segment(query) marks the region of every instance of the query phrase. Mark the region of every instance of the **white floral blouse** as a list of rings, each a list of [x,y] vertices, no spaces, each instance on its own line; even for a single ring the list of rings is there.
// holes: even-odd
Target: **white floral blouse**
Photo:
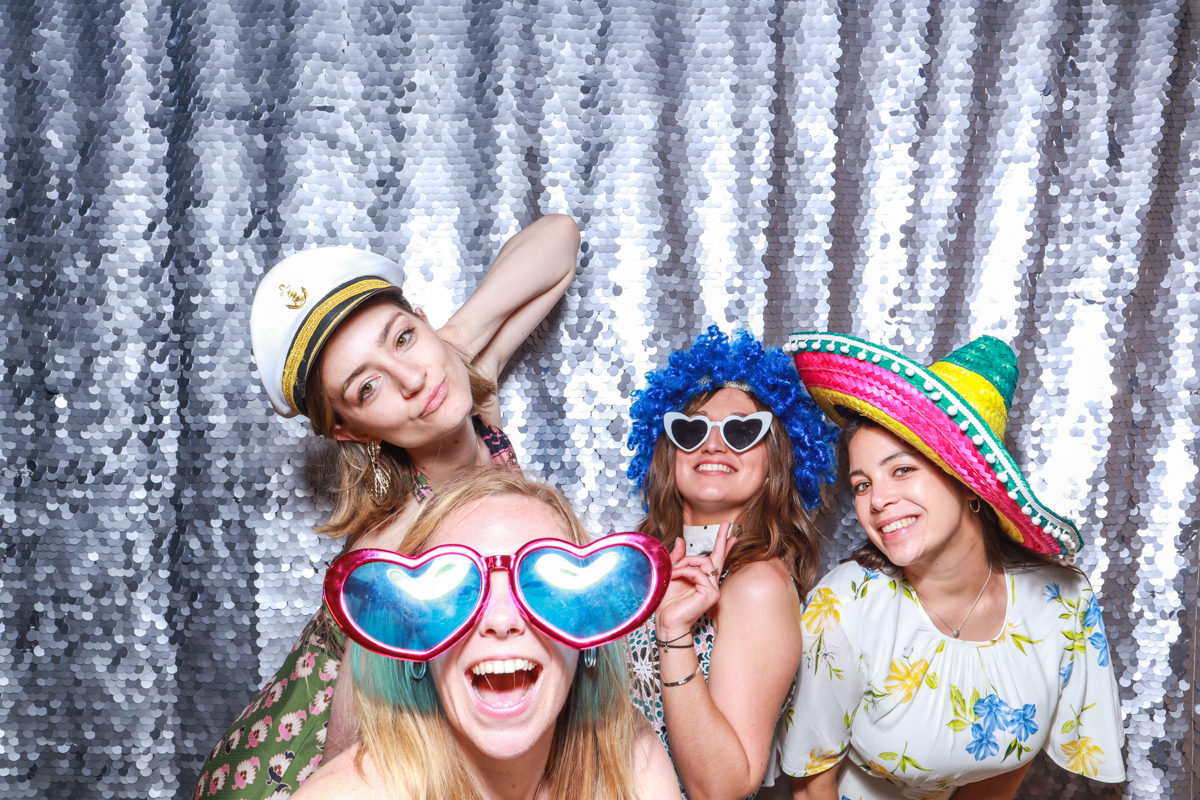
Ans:
[[[803,777],[826,771],[846,756],[850,760],[838,778],[839,797],[850,800],[950,797],[955,788],[1011,771],[1029,762],[1040,748],[1066,770],[1108,783],[1125,780],[1121,713],[1100,607],[1085,577],[1062,567],[1029,568],[1007,573],[1008,603],[1004,629],[992,642],[966,642],[946,636],[935,627],[907,581],[848,563],[833,569],[810,593],[802,619],[805,648],[793,704],[785,721],[782,764],[786,773]]]

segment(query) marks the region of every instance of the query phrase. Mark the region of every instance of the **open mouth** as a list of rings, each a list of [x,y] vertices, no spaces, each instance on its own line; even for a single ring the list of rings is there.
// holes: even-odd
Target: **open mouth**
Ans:
[[[915,523],[918,519],[914,516],[910,516],[890,523],[879,528],[880,534],[890,534],[901,530]]]
[[[486,660],[475,664],[468,671],[472,687],[480,701],[487,706],[499,709],[509,708],[518,704],[531,692],[542,671],[542,665],[526,659]]]
[[[705,473],[731,474],[735,472],[733,468],[727,465],[718,463],[702,463],[696,466],[695,471]]]

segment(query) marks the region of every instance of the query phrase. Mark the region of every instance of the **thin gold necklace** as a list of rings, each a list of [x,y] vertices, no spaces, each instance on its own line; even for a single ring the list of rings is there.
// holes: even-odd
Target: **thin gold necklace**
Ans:
[[[956,630],[948,623],[917,590],[913,585],[913,591],[924,604],[942,623],[946,628],[950,628],[954,638],[959,638],[962,629],[980,600],[990,581],[993,571],[992,567],[989,563],[989,573],[979,594]]]

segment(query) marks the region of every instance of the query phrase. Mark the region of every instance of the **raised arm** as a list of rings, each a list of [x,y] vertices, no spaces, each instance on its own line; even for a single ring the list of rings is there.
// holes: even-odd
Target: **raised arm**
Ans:
[[[496,379],[512,354],[537,326],[567,289],[574,277],[580,236],[578,228],[570,216],[555,214],[542,217],[512,236],[501,249],[489,270],[470,297],[455,313],[440,331],[444,339],[458,347],[474,359],[477,367],[486,377]]]
[[[781,564],[756,561],[728,577],[720,587],[719,613],[707,685],[701,679],[663,689],[663,706],[673,761],[690,798],[694,800],[740,800],[753,792],[762,781],[767,765],[776,722],[801,658],[800,608],[798,598]],[[663,681],[680,681],[696,664],[695,654],[689,649],[660,650]],[[665,630],[658,635],[679,635],[673,630]]]

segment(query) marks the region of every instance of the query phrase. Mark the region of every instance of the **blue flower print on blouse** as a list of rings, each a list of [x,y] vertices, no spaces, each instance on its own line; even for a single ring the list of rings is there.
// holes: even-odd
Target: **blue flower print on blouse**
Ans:
[[[1034,720],[1036,710],[1034,704],[1026,704],[1020,708],[1012,710],[1011,717],[1012,729],[1020,742],[1026,741],[1029,737],[1037,732],[1038,727]]]
[[[1039,729],[1035,721],[1036,708],[1034,704],[1025,704],[1015,710],[993,693],[976,700],[970,711],[974,721],[970,726],[972,741],[966,745],[966,749],[978,762],[999,753],[1000,746],[996,739],[996,733],[1010,733],[1014,735],[1007,747],[1002,761],[1015,753],[1018,759],[1032,749],[1023,744]]]
[[[994,693],[976,701],[974,708],[976,717],[984,726],[988,734],[992,734],[998,729],[1008,730],[1011,725],[1011,708]]]
[[[966,747],[967,752],[973,755],[976,760],[980,761],[999,752],[999,747],[995,740],[993,733],[984,724],[976,723],[971,726],[972,741]]]
[[[1089,643],[1097,652],[1097,664],[1102,667],[1107,667],[1110,662],[1109,651],[1100,606],[1095,594],[1091,594],[1087,599],[1081,598],[1075,601],[1062,597],[1058,584],[1050,584],[1045,587],[1044,592],[1048,603],[1058,602],[1063,608],[1062,619],[1068,619],[1077,614],[1081,630],[1073,632],[1064,631],[1063,635],[1067,637],[1066,650],[1081,653],[1085,652]],[[1063,678],[1064,684],[1069,676],[1069,671]]]
[[[1088,638],[1088,642],[1098,651],[1097,662],[1099,666],[1104,667],[1109,666],[1109,650],[1100,605],[1094,593],[1084,615],[1084,625],[1086,629],[1095,629]]]

